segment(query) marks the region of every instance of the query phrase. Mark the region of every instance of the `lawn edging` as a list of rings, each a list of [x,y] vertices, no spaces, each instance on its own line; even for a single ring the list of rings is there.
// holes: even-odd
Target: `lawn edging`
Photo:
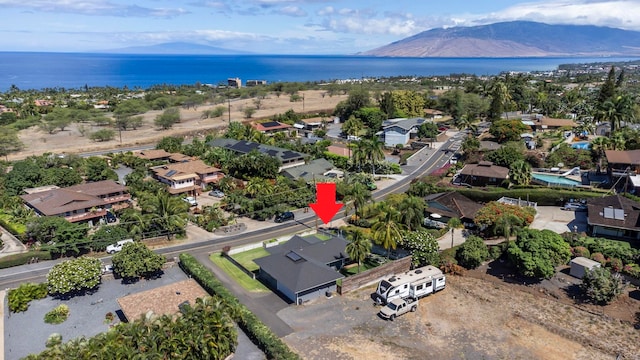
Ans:
[[[186,273],[197,281],[209,294],[219,296],[233,310],[231,315],[233,319],[252,341],[257,346],[264,352],[268,359],[281,359],[285,360],[289,359],[296,360],[301,358],[295,353],[278,337],[254,314],[244,305],[216,278],[214,274],[203,265],[192,255],[184,253],[180,255],[180,266]]]

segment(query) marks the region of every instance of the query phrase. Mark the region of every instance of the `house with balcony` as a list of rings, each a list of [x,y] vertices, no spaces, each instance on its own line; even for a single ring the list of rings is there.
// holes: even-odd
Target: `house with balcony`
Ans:
[[[166,164],[151,169],[156,179],[167,186],[169,193],[174,194],[184,194],[197,195],[207,188],[209,184],[216,183],[225,176],[220,169],[206,164],[201,160],[196,160]]]
[[[61,216],[70,222],[96,222],[105,217],[108,210],[118,210],[129,206],[131,197],[125,186],[119,184],[112,180],[107,180],[80,184],[65,188],[60,188],[53,186],[34,189],[26,194],[20,196],[28,208],[33,209],[38,216]]]
[[[394,147],[399,144],[403,145],[403,146],[408,144],[410,139],[417,137],[419,127],[425,122],[425,118],[412,118],[410,119],[394,119],[388,120],[383,123],[383,128],[382,132],[384,140],[385,146],[390,147]]]
[[[217,138],[206,143],[212,147],[221,147],[232,151],[237,154],[242,155],[247,154],[254,150],[272,157],[276,158],[280,163],[279,171],[288,168],[305,164],[305,160],[308,156],[308,155],[287,149],[262,144],[249,141],[231,139],[221,138]]]

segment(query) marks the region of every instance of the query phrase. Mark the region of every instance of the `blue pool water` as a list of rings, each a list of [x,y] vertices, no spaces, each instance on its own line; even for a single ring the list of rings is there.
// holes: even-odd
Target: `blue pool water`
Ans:
[[[559,175],[545,174],[533,173],[532,178],[547,185],[565,185],[574,186],[581,185],[581,182],[568,178]]]
[[[588,142],[576,142],[571,144],[572,148],[576,149],[587,150],[590,148],[590,143]]]

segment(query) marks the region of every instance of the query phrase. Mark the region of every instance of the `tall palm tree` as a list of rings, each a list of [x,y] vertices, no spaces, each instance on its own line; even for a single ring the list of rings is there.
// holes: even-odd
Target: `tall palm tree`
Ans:
[[[511,164],[509,172],[509,178],[511,182],[517,185],[528,185],[530,182],[532,177],[531,170],[531,166],[526,161],[522,160],[518,160]]]
[[[406,196],[398,205],[397,209],[399,210],[400,214],[400,220],[403,225],[407,227],[409,231],[417,230],[422,226],[424,219],[425,202],[422,198],[415,196]]]
[[[375,168],[378,163],[384,159],[384,142],[377,137],[373,137],[373,138],[366,140],[364,145],[366,153],[366,159],[371,163],[373,175],[375,179]]]
[[[266,179],[259,177],[252,177],[248,182],[244,190],[246,194],[253,198],[259,195],[269,195],[273,193],[274,186]]]
[[[384,202],[380,202],[376,207],[377,216],[375,218],[375,222],[372,227],[373,240],[387,250],[387,257],[389,257],[391,249],[395,249],[398,241],[403,237],[404,226],[399,222],[401,213],[398,210],[388,205]]]
[[[356,217],[362,216],[361,215],[360,211],[367,201],[371,199],[371,191],[367,189],[365,185],[361,183],[353,183],[347,193],[345,197],[347,202],[352,201],[355,211]]]
[[[371,252],[372,245],[371,241],[367,238],[365,236],[359,229],[350,234],[350,242],[345,249],[350,258],[351,259],[358,262],[358,274],[360,271],[360,266],[361,264]]]
[[[605,151],[611,149],[611,141],[608,137],[600,136],[592,140],[591,145],[591,149],[593,154],[597,157],[598,165],[599,172],[602,168],[602,161],[605,156]]]
[[[148,216],[149,222],[154,226],[159,229],[166,231],[169,240],[173,234],[184,231],[187,222],[189,205],[180,198],[171,196],[168,192],[161,192],[144,198],[141,204],[143,213]]]
[[[502,233],[507,241],[509,240],[512,232],[515,228],[519,228],[522,224],[522,220],[518,217],[512,214],[506,213],[500,216],[496,221],[495,226],[496,233]]]

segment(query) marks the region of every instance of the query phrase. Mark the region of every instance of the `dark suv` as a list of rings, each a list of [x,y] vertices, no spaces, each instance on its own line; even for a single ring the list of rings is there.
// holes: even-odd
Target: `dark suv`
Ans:
[[[289,212],[284,212],[280,214],[275,217],[275,221],[276,223],[280,223],[291,220],[294,220],[294,215],[293,213],[288,211]]]

